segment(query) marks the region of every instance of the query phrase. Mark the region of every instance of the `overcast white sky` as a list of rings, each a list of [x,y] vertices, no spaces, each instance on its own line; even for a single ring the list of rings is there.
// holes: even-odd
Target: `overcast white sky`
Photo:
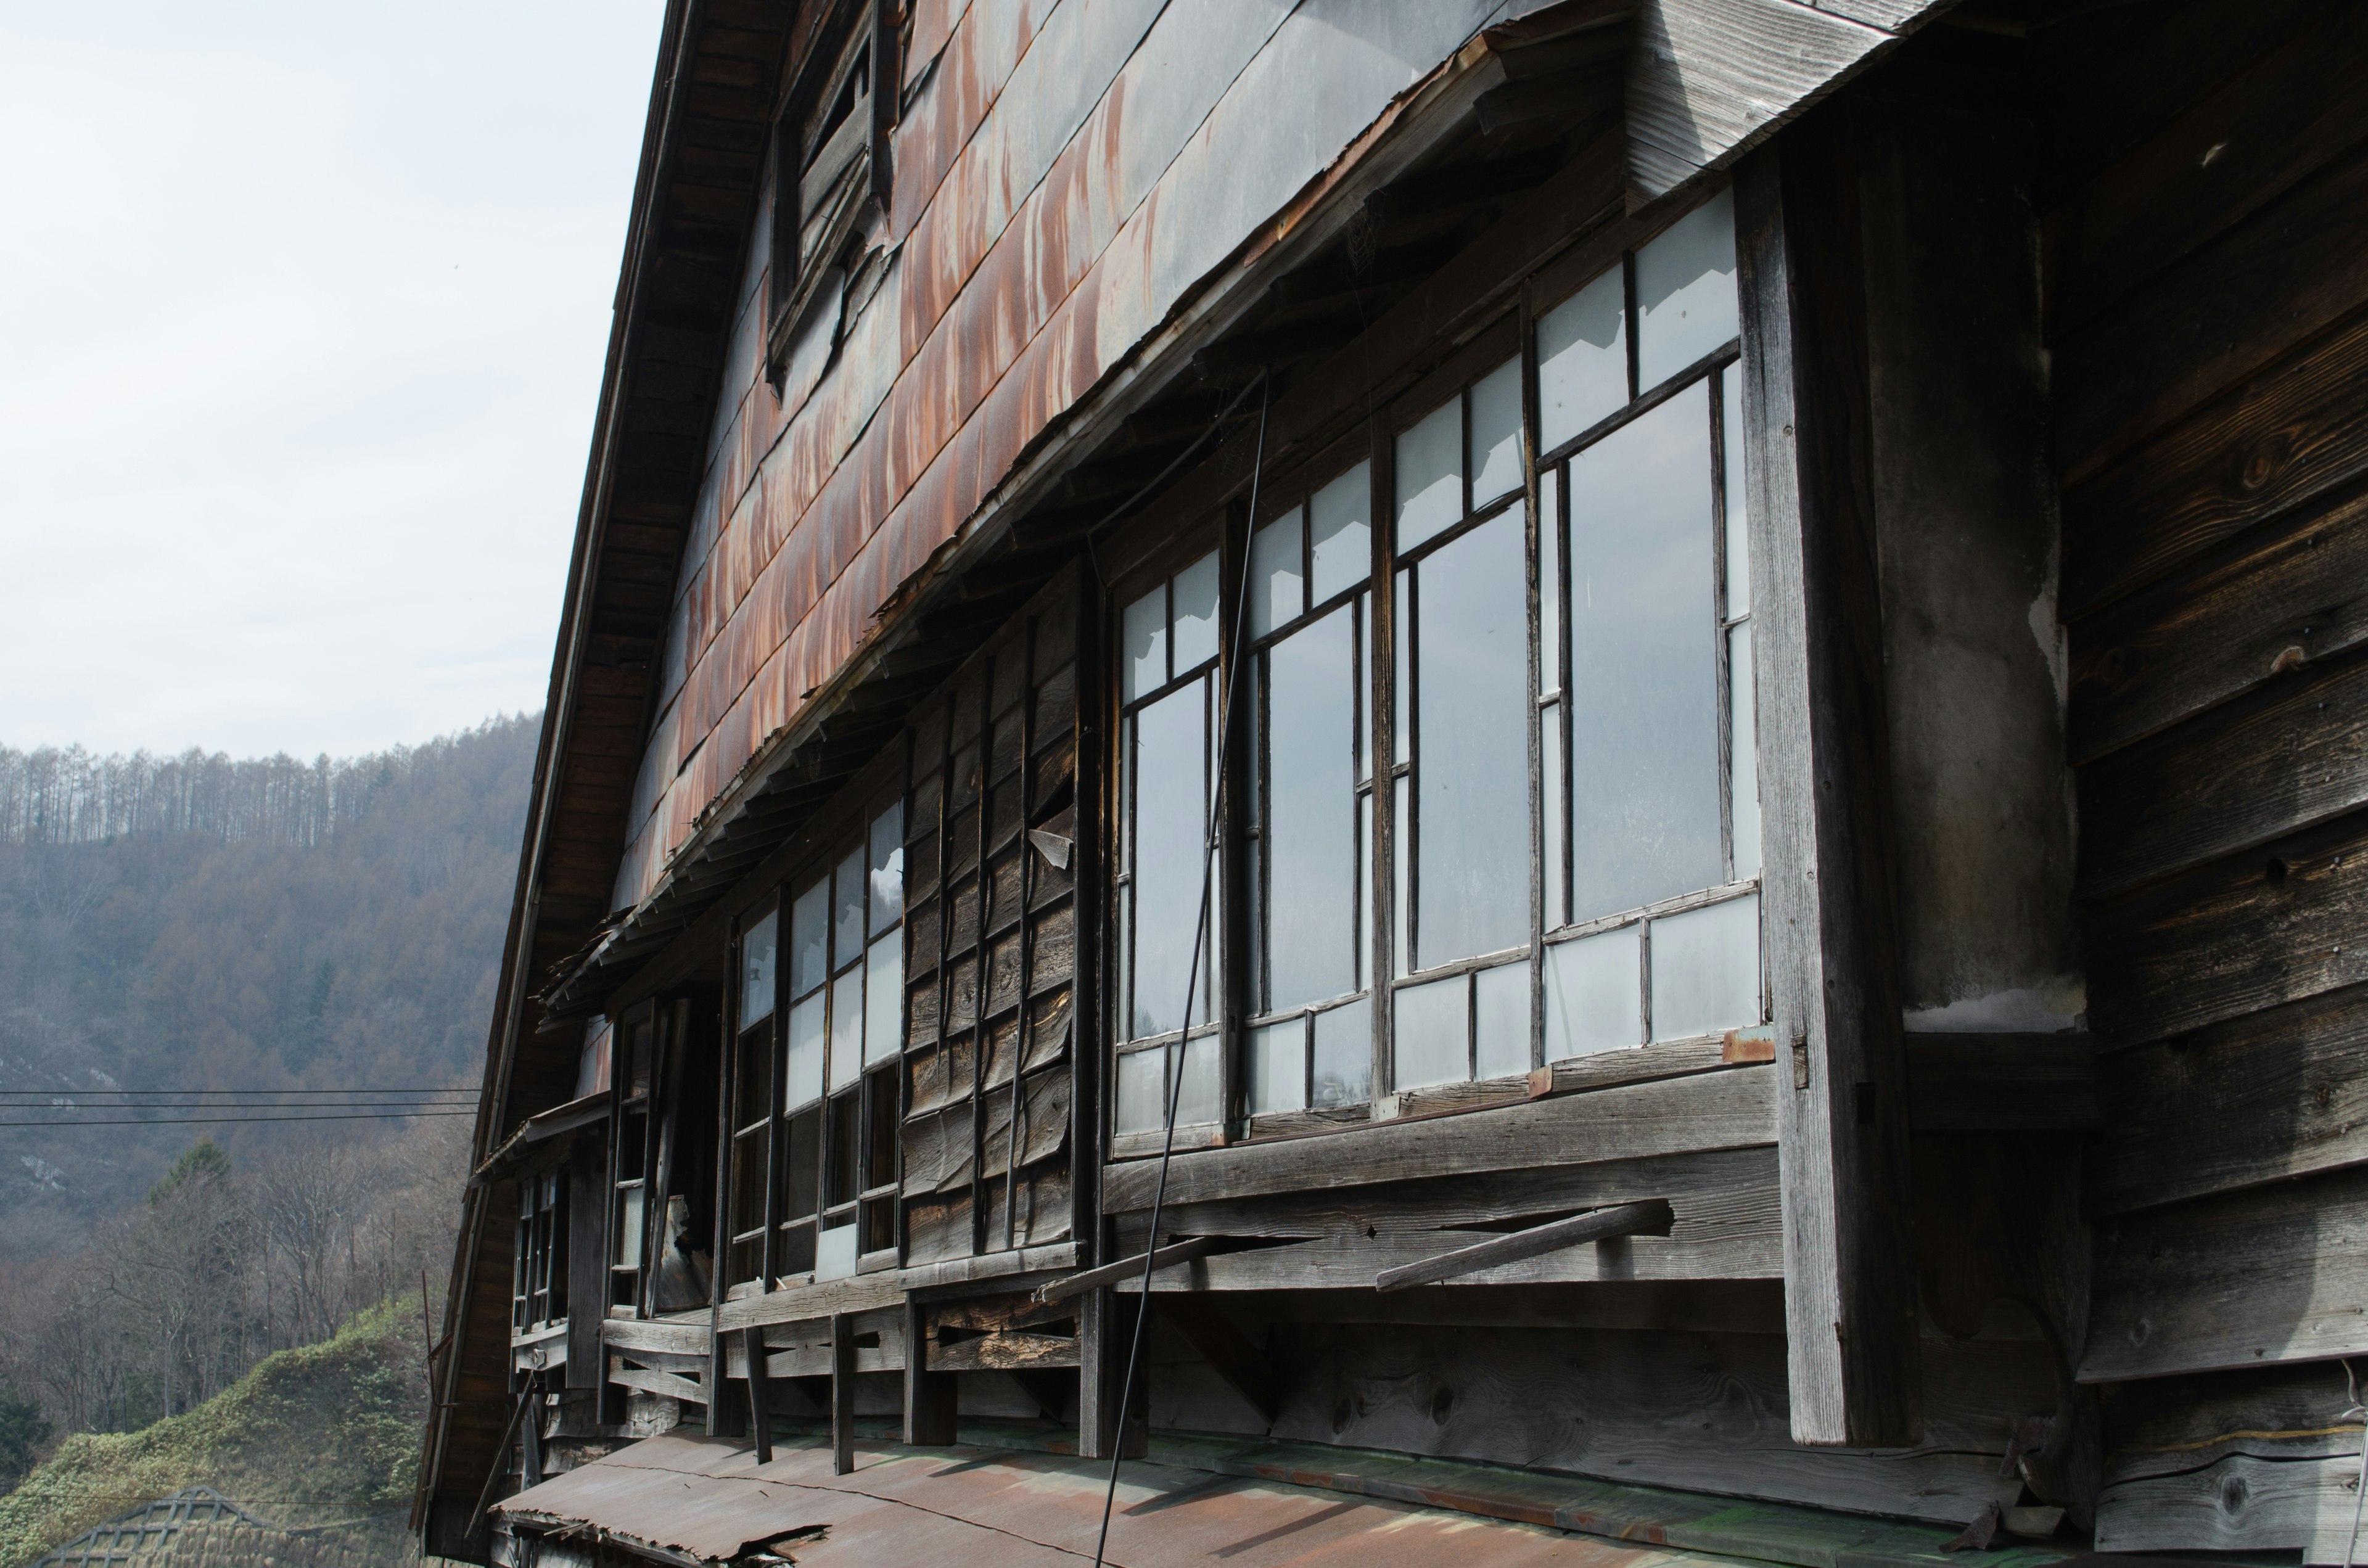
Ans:
[[[421,740],[543,699],[664,0],[0,0],[0,744],[342,754]]]

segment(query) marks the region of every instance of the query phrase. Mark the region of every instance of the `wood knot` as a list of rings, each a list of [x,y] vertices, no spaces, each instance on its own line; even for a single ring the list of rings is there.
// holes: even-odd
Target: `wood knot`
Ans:
[[[2287,646],[2275,655],[2271,665],[2271,674],[2276,675],[2289,672],[2301,666],[2308,659],[2306,650],[2299,644]]]

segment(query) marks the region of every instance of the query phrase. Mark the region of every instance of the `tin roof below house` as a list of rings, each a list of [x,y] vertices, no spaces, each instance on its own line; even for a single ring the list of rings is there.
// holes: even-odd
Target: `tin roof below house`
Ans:
[[[1108,1473],[1105,1464],[1071,1457],[971,1448],[860,1449],[854,1472],[834,1477],[827,1444],[777,1443],[774,1461],[760,1466],[750,1449],[723,1441],[670,1436],[645,1440],[507,1499],[497,1511],[514,1526],[561,1533],[669,1558],[720,1562],[761,1551],[808,1568],[905,1568],[908,1564],[972,1562],[1019,1568],[1091,1561]],[[1618,1541],[1316,1488],[1133,1460],[1122,1469],[1106,1561],[1117,1568],[1223,1562],[1231,1568],[1353,1562],[1360,1568],[1455,1562],[1463,1568],[1650,1568],[1735,1562],[1738,1560]]]

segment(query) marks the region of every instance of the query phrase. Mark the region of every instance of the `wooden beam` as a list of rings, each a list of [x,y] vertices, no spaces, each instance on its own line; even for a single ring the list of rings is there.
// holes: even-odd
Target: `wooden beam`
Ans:
[[[2085,1029],[2052,1033],[1907,1035],[1904,1040],[1909,1113],[1912,1129],[1918,1133],[2077,1131],[2096,1127],[2099,1120],[2098,1086],[2093,1042]]]
[[[1142,1276],[1146,1270],[1146,1255],[1139,1254],[1038,1287],[1033,1299],[1040,1303],[1053,1303]],[[1152,1250],[1148,1255],[1151,1272],[1207,1256],[1224,1244],[1225,1238],[1213,1236],[1189,1237]]]
[[[1375,1290],[1385,1292],[1439,1281],[1493,1267],[1597,1242],[1633,1235],[1668,1235],[1674,1214],[1668,1200],[1656,1199],[1604,1209],[1520,1231],[1382,1272],[1374,1280]]]
[[[612,1364],[608,1381],[625,1387],[685,1401],[703,1406],[708,1403],[708,1393],[696,1381],[669,1372],[624,1366],[620,1362]]]
[[[942,1446],[953,1443],[956,1435],[957,1387],[954,1376],[931,1367],[926,1319],[927,1310],[917,1298],[908,1294],[903,1309],[905,1346],[904,1396],[904,1442],[909,1446]]]
[[[1920,1440],[1922,1425],[1904,1065],[1879,589],[1872,497],[1870,394],[1857,166],[1846,106],[1827,105],[1740,163],[1736,178],[1745,457],[1753,584],[1759,773],[1765,824],[1764,958],[1773,1008],[1793,1435],[1802,1444],[1900,1448]]]
[[[1140,1457],[1147,1451],[1147,1425],[1141,1417],[1145,1402],[1140,1392],[1143,1380],[1138,1371],[1133,1399],[1128,1399],[1127,1379],[1133,1313],[1143,1309],[1141,1301],[1126,1301],[1106,1288],[1088,1290],[1079,1301],[1080,1370],[1078,1453],[1084,1459],[1110,1459],[1116,1451],[1126,1457]]]
[[[767,1360],[761,1340],[761,1329],[752,1328],[742,1331],[746,1359],[752,1433],[758,1463],[769,1463],[772,1456],[769,1430],[769,1394]]]
[[[938,1346],[932,1358],[934,1364],[948,1372],[1077,1367],[1080,1363],[1079,1341],[1074,1336],[1016,1331],[979,1335]]]
[[[834,1475],[845,1475],[854,1469],[853,1444],[857,1369],[852,1314],[834,1313],[831,1319],[832,1371],[831,1376],[831,1430]]]

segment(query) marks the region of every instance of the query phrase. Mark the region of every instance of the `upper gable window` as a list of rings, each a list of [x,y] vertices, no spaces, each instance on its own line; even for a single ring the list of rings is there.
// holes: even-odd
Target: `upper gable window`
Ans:
[[[842,4],[818,45],[799,68],[775,125],[773,156],[774,179],[769,292],[771,363],[784,363],[789,342],[868,214],[885,206],[893,191],[890,133],[896,120],[898,36],[893,10],[882,0],[861,4]]]

